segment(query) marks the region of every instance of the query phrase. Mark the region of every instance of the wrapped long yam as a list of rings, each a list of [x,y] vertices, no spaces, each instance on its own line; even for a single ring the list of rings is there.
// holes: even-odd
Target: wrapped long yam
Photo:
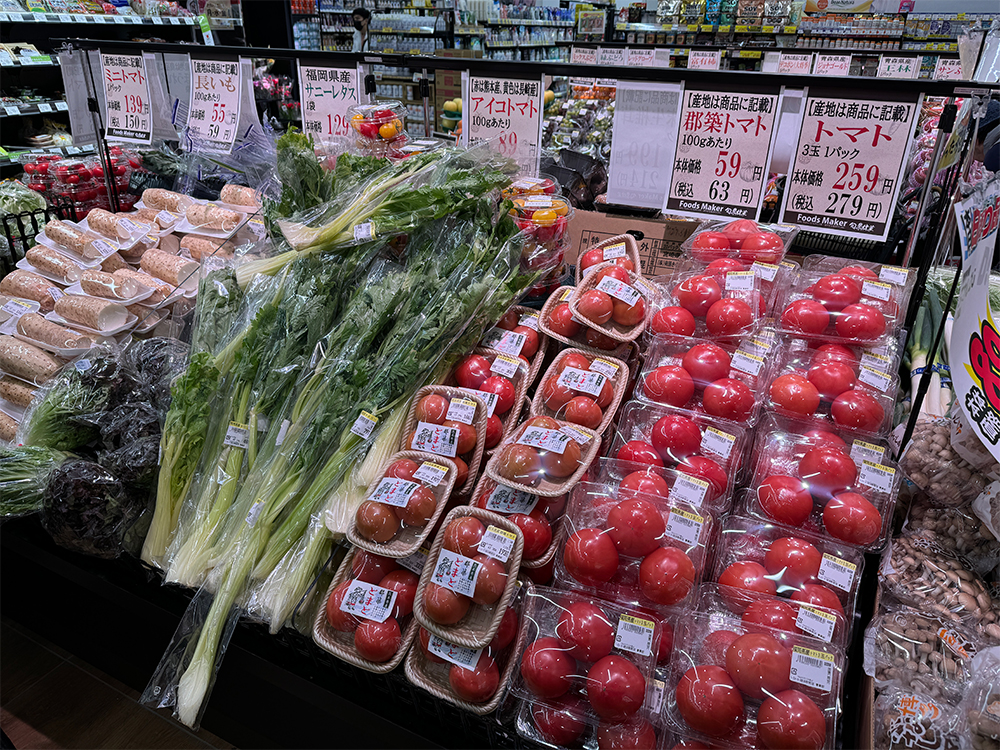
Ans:
[[[128,266],[120,254],[116,252],[108,256],[101,264],[100,269],[106,273],[110,274],[119,269],[128,268]]]
[[[121,304],[108,300],[98,299],[82,295],[66,295],[56,302],[55,311],[59,316],[72,323],[97,331],[104,332],[119,329],[125,325],[129,317],[126,308]]]
[[[30,313],[22,316],[17,323],[17,330],[20,335],[38,342],[62,349],[82,349],[89,348],[93,342],[91,338],[45,319],[42,315],[35,313]]]
[[[32,398],[36,389],[34,387],[13,378],[5,376],[0,376],[0,397],[13,404],[22,408],[27,408],[30,404]]]
[[[59,220],[51,220],[45,226],[43,230],[46,237],[52,241],[87,259],[96,259],[108,254],[113,250],[111,246]]]
[[[12,417],[0,411],[0,441],[11,443],[15,440],[18,424]]]
[[[36,274],[20,269],[16,269],[0,280],[0,294],[4,294],[38,302],[42,312],[48,312],[53,310],[55,302],[62,294],[61,290],[54,286],[52,282]]]
[[[139,287],[134,279],[127,277],[117,277],[110,273],[93,270],[85,270],[82,275],[80,285],[85,293],[92,296],[115,300],[129,299],[136,296],[139,292]]]
[[[188,207],[186,211],[186,217],[189,223],[193,226],[205,229],[227,231],[234,231],[241,221],[240,214],[210,203],[204,204],[195,204]]]
[[[192,203],[192,199],[188,196],[164,189],[160,188],[151,188],[143,191],[142,200],[144,207],[158,210],[165,210],[177,213],[183,213],[186,207]]]
[[[152,295],[143,301],[149,305],[155,305],[160,303],[167,299],[174,289],[173,285],[142,272],[131,269],[119,269],[112,274],[117,278],[129,278],[144,286],[150,287],[154,290]]]
[[[66,284],[71,284],[79,280],[82,270],[76,263],[60,253],[48,247],[37,245],[28,249],[25,256],[29,263],[37,269],[57,278],[62,278]]]
[[[210,256],[229,258],[233,256],[236,247],[229,241],[220,242],[218,239],[191,234],[183,236],[180,242],[180,250],[187,250],[192,259],[199,261]]]
[[[6,372],[36,385],[40,385],[51,379],[62,366],[61,362],[48,353],[28,343],[17,339],[11,336],[0,336],[0,368]]]
[[[222,189],[220,193],[220,200],[225,203],[255,208],[259,208],[259,204],[256,198],[255,191],[248,187],[231,183],[227,183]]]
[[[122,217],[100,208],[94,208],[87,214],[87,222],[88,228],[103,236],[117,241],[128,239],[140,228],[130,219]]]
[[[140,262],[140,270],[176,286],[180,286],[186,290],[193,290],[197,288],[199,263],[155,249],[151,249],[144,254]]]
[[[158,230],[173,227],[177,220],[177,216],[165,210],[146,207],[136,209],[134,214],[119,214],[119,216],[124,215],[151,226]]]

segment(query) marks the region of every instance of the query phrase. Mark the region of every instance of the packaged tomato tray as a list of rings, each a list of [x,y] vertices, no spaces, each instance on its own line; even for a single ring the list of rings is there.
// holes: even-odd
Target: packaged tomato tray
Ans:
[[[544,359],[548,342],[547,338],[539,329],[539,311],[522,306],[512,306],[501,318],[496,325],[485,333],[480,345],[514,357],[521,357],[529,366],[528,380],[529,384],[534,381]]]
[[[571,698],[559,701],[554,705],[524,700],[519,701],[515,723],[516,730],[520,736],[539,746],[554,748],[658,748],[663,739],[665,731],[643,718],[618,723],[602,722],[595,727],[585,721],[586,708],[583,701]]]
[[[757,594],[775,595],[843,614],[848,627],[852,624],[856,598],[863,568],[864,556],[857,548],[800,530],[741,516],[730,516],[720,524],[711,579],[732,596],[732,601],[750,603]]]
[[[722,258],[733,258],[750,263],[757,261],[772,264],[779,264],[799,231],[794,225],[760,224],[748,219],[736,220],[708,220],[701,223],[696,231],[681,244],[682,252],[695,260],[706,263]]]
[[[797,357],[811,359],[820,354],[836,356],[855,368],[856,375],[860,365],[885,373],[894,373],[898,370],[901,353],[901,348],[895,338],[888,335],[878,341],[875,345],[864,347],[815,341],[800,338],[782,337],[780,356],[784,358]]]
[[[561,195],[561,188],[559,182],[549,174],[541,173],[538,178],[528,177],[522,177],[511,183],[508,187],[501,190],[502,197],[511,200],[516,197],[531,196],[548,196]]]
[[[625,362],[609,356],[599,356],[577,349],[564,349],[555,358],[544,374],[532,401],[531,412],[533,416],[549,416],[589,428],[601,434],[614,417],[629,385],[629,368]]]
[[[626,270],[642,275],[641,261],[639,256],[638,245],[634,237],[628,234],[622,234],[601,241],[581,254],[576,266],[576,282],[578,286],[582,279],[589,272],[597,269],[607,262],[620,266]]]
[[[714,529],[714,521],[710,511],[670,495],[661,476],[641,471],[635,484],[626,479],[621,486],[583,482],[572,491],[564,525],[564,542],[556,555],[555,578],[562,586],[590,591],[606,599],[629,603],[649,611],[686,605],[693,598],[695,587],[703,577],[708,548]]]
[[[557,195],[529,195],[512,198],[513,205],[509,212],[519,230],[526,234],[527,240],[521,257],[529,260],[529,267],[533,268],[545,265],[557,266],[561,263],[569,243],[568,224],[575,212],[567,199]]]
[[[553,292],[546,301],[541,310],[540,329],[547,336],[566,345],[594,354],[612,356],[619,359],[628,360],[632,347],[631,343],[618,341],[591,327],[585,325],[573,313],[569,305],[569,301],[575,291],[575,287],[563,286]]]
[[[793,747],[831,750],[834,746],[840,690],[846,661],[842,650],[822,641],[753,624],[746,625],[703,614],[692,614],[677,627],[663,710],[670,729],[714,745],[782,750]]]
[[[629,271],[613,262],[609,262],[585,275],[568,300],[571,313],[586,326],[596,330],[609,338],[623,343],[633,341],[644,332],[647,320],[651,313],[651,303],[657,292],[657,288],[637,273]]]
[[[706,270],[678,270],[666,277],[665,284],[655,302],[652,318],[658,321],[653,325],[655,331],[678,335],[734,341],[753,334],[760,327],[767,312],[767,303],[761,289],[758,277],[752,270],[741,271],[716,268],[710,271]]]
[[[476,507],[506,516],[521,529],[524,540],[522,567],[536,567],[554,552],[557,537],[568,496],[543,497],[499,484],[483,475],[474,491],[470,503]]]
[[[905,310],[916,281],[915,270],[892,265],[816,254],[807,256],[804,260],[802,266],[805,270],[820,272],[827,274],[838,273],[861,279],[876,280],[899,287],[904,291],[899,306]]]
[[[493,450],[516,424],[519,413],[519,406],[528,388],[530,367],[523,357],[504,353],[492,349],[478,348],[473,353],[461,359],[446,381],[446,385],[453,385],[483,399],[486,403],[487,423],[484,447],[487,452]]]
[[[663,467],[612,458],[599,458],[590,467],[584,478],[588,482],[594,482],[627,492],[640,491],[673,498],[698,507],[703,507],[718,516],[728,511],[733,504],[727,475],[714,461],[692,462],[672,467]]]
[[[797,272],[798,266],[790,261],[773,262],[745,261],[734,258],[722,258],[706,263],[688,258],[678,266],[677,271],[686,273],[705,274],[725,273],[730,271],[741,272],[753,272],[757,279],[758,287],[763,299],[763,310],[765,314],[771,313],[779,290],[788,284],[793,275]],[[651,318],[646,331],[653,333],[670,334],[674,321],[670,318],[671,313],[667,312],[659,318]]]

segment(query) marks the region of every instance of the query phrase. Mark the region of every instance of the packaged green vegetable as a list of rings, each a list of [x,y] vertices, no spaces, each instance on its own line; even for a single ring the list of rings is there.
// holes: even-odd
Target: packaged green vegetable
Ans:
[[[15,447],[0,448],[0,518],[7,518],[30,514],[39,511],[49,475],[57,465],[66,458],[66,454],[50,449],[31,446],[17,446]]]

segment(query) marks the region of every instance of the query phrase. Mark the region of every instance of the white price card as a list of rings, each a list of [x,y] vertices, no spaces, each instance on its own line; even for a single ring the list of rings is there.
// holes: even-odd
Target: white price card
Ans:
[[[196,139],[203,141],[205,150],[230,153],[237,136],[243,87],[242,76],[242,66],[238,60],[202,60],[191,58],[191,91],[187,126]]]
[[[920,58],[916,56],[906,57],[898,57],[886,55],[882,55],[879,59],[879,64],[877,72],[877,77],[882,78],[892,78],[913,79],[917,78],[921,67],[921,63]]]
[[[68,111],[68,103],[61,101],[55,103],[55,111]]]
[[[250,440],[250,432],[249,425],[230,422],[224,439],[224,445],[242,449],[248,449]]]
[[[421,574],[426,562],[429,552],[426,547],[422,547],[407,557],[398,559],[397,562],[403,567],[419,576]]]
[[[592,371],[600,373],[611,379],[615,378],[620,370],[619,365],[602,358],[597,358],[591,362],[590,369]]]
[[[9,116],[15,116],[20,114],[20,110],[19,106],[4,106],[5,113]]]
[[[669,513],[665,534],[672,539],[682,542],[692,547],[697,546],[705,520],[702,516],[678,509],[673,507]]]
[[[775,118],[780,106],[778,93],[731,93],[685,90],[670,186],[663,211],[692,216],[722,216],[735,219],[754,219],[758,216],[768,175],[768,158],[776,129]]]
[[[373,228],[371,222],[365,222],[361,224],[355,225],[353,229],[353,237],[356,242],[366,242],[371,240],[373,236]]]
[[[861,465],[859,475],[859,483],[864,486],[871,487],[885,493],[891,493],[895,479],[896,471],[891,467],[867,460],[864,460]]]
[[[620,47],[599,47],[597,57],[598,65],[603,66],[612,66],[625,67],[627,56],[627,52],[626,48]]]
[[[799,609],[795,623],[798,629],[808,634],[827,642],[831,642],[834,634],[837,620],[835,615],[802,605]]]
[[[834,657],[828,653],[799,646],[794,646],[793,649],[790,676],[791,681],[826,692],[832,688],[834,668]]]
[[[886,283],[901,286],[905,286],[909,278],[909,269],[896,266],[883,265],[879,272],[879,280]]]
[[[432,462],[423,462],[413,474],[415,479],[428,486],[437,487],[447,476],[449,469],[448,467]]]
[[[487,510],[507,515],[516,513],[529,514],[536,506],[539,500],[538,496],[501,485],[498,485],[487,498],[485,506]]]
[[[867,296],[884,301],[888,301],[892,294],[892,285],[879,281],[867,280],[862,283],[862,293]]]
[[[513,378],[517,373],[523,362],[515,355],[501,354],[494,359],[491,364],[490,371],[504,377]]]
[[[395,507],[406,507],[411,497],[420,485],[418,483],[401,478],[393,477],[383,477],[369,499]]]
[[[451,643],[435,635],[431,635],[428,640],[428,651],[433,654],[448,662],[469,670],[473,670],[479,662],[483,649],[472,649]]]
[[[328,141],[334,138],[352,135],[348,109],[358,102],[357,68],[338,68],[303,64],[300,60],[298,64],[303,132],[312,135],[316,142]]]
[[[885,454],[885,450],[883,447],[858,440],[854,440],[852,444],[850,452],[850,456],[860,468],[861,464],[866,461],[872,461],[880,464]]]
[[[655,49],[635,49],[629,48],[628,50],[626,63],[628,67],[653,67],[655,64]]]
[[[851,59],[851,55],[841,55],[817,54],[814,67],[813,74],[817,76],[846,76],[850,74]]]
[[[858,380],[866,384],[871,386],[884,393],[889,392],[893,385],[891,377],[886,372],[872,368],[866,365],[862,365],[859,369]]]
[[[818,574],[819,580],[832,585],[845,591],[850,592],[857,569],[856,565],[828,553],[824,553]]]
[[[527,427],[518,439],[517,444],[527,445],[536,448],[561,454],[565,452],[566,447],[572,438],[560,431],[531,425]]]
[[[706,496],[709,488],[709,483],[701,478],[690,476],[686,474],[678,474],[671,492],[672,497],[683,500],[693,505],[698,506],[702,503]]]
[[[140,54],[127,54],[101,53],[103,89],[107,122],[106,129],[107,140],[150,145],[152,138],[150,92],[144,55]]]
[[[471,399],[459,398],[451,398],[447,412],[446,419],[450,421],[456,421],[464,424],[471,425],[475,419],[477,403]]]
[[[939,56],[935,67],[934,80],[964,80],[964,75],[962,70],[961,61],[957,58],[946,58],[943,56]]]
[[[502,156],[515,160],[525,173],[536,176],[539,167],[544,88],[542,79],[528,80],[473,76],[468,77],[468,98],[463,109],[463,134],[469,147],[491,140]]]
[[[485,401],[487,408],[487,417],[493,416],[494,411],[498,400],[498,396],[496,393],[483,391],[479,390],[462,388],[461,390],[478,396]],[[517,365],[517,361],[515,360],[514,364]],[[498,356],[497,361],[501,360]]]
[[[616,631],[614,644],[616,648],[628,651],[643,656],[651,656],[655,629],[655,623],[649,620],[629,615],[620,615]]]
[[[726,459],[730,457],[736,440],[735,436],[720,430],[714,427],[707,427],[703,432],[700,447],[702,451],[714,454]]]
[[[779,73],[795,75],[810,75],[813,61],[813,54],[797,54],[781,53],[778,68]]]
[[[708,50],[700,50],[692,49],[688,56],[688,69],[712,70],[719,70],[721,59],[721,50],[716,50],[712,51]]]
[[[606,293],[630,306],[634,306],[641,297],[640,292],[634,287],[624,282],[606,275],[596,286],[596,289]]]
[[[410,445],[411,449],[433,453],[452,458],[457,456],[459,429],[425,422],[418,422]]]
[[[733,355],[731,361],[732,368],[749,374],[755,377],[759,375],[765,364],[765,359],[761,356],[739,349]]]
[[[599,372],[584,370],[573,367],[565,367],[556,380],[558,385],[571,390],[588,394],[596,398],[600,395],[607,380],[606,376]]]
[[[351,581],[341,603],[340,610],[356,616],[381,623],[388,619],[392,613],[397,595],[396,591],[355,579]]]
[[[483,337],[482,342],[482,346],[494,349],[503,353],[518,356],[526,343],[527,335],[522,333],[502,329],[493,327]]]
[[[447,550],[441,550],[431,578],[432,582],[460,594],[471,597],[475,590],[476,584],[481,567],[481,563],[469,558]]]
[[[363,439],[368,439],[371,435],[378,422],[377,418],[366,411],[362,411],[353,424],[350,431]]]
[[[510,531],[491,525],[488,526],[479,543],[478,551],[505,564],[509,559],[515,545],[516,535]]]
[[[47,103],[43,102],[37,104],[38,110],[41,113],[48,113],[53,111],[52,107],[53,106]]]

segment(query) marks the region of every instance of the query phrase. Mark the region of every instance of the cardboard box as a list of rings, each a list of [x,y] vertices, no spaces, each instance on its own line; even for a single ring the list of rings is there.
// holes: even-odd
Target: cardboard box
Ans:
[[[569,223],[569,229],[571,246],[567,253],[567,262],[575,263],[577,258],[592,246],[611,237],[633,231],[638,242],[643,275],[652,277],[673,271],[680,252],[680,244],[693,233],[700,222],[696,220],[627,217],[596,211],[583,211],[577,210]]]

